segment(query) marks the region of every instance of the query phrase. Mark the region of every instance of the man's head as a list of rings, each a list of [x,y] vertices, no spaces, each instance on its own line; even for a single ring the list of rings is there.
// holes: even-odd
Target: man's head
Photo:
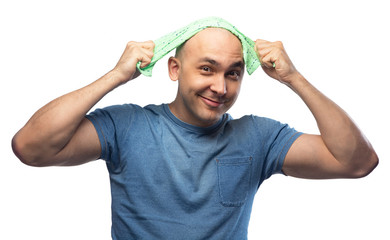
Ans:
[[[171,57],[168,62],[170,79],[179,81],[178,93],[175,100],[170,105],[171,111],[183,121],[195,125],[204,127],[209,126],[217,122],[224,113],[233,105],[237,98],[239,93],[245,66],[243,58],[242,47],[240,40],[230,32],[224,29],[218,28],[206,28],[195,35],[191,38],[182,46],[178,49],[175,57]]]

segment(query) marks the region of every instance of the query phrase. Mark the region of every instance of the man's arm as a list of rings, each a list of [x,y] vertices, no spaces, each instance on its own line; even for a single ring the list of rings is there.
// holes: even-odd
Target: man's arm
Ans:
[[[19,159],[26,164],[34,166],[73,165],[79,165],[98,158],[101,152],[100,143],[95,129],[91,122],[84,117],[88,111],[102,98],[108,93],[117,87],[140,75],[136,68],[136,64],[141,60],[141,67],[147,66],[150,62],[153,55],[154,43],[151,41],[139,43],[133,42],[128,43],[124,52],[114,69],[109,72],[99,79],[89,85],[60,97],[52,101],[37,111],[26,124],[12,139],[12,148]]]
[[[298,94],[308,107],[314,116],[320,131],[320,135],[311,135],[305,134],[298,138],[291,147],[286,156],[283,168],[284,173],[295,177],[320,179],[327,178],[354,178],[366,176],[375,168],[378,163],[378,158],[374,150],[369,142],[354,122],[342,109],[313,86],[297,71],[288,56],[281,42],[269,42],[262,40],[256,40],[256,49],[263,68],[266,73],[273,78],[285,84]],[[271,66],[275,63],[275,67]]]

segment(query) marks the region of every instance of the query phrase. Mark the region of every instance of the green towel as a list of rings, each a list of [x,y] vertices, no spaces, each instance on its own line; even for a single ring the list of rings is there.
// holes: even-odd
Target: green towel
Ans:
[[[142,74],[146,76],[152,76],[152,70],[156,62],[159,60],[171,51],[179,46],[197,33],[206,28],[211,27],[223,28],[230,31],[239,38],[242,44],[243,54],[244,61],[247,69],[248,74],[250,75],[260,66],[260,62],[254,49],[254,41],[244,35],[236,29],[233,25],[221,18],[215,17],[208,17],[210,18],[201,19],[194,22],[174,32],[168,34],[154,41],[155,45],[154,51],[154,55],[149,65],[141,69],[140,66],[141,62],[138,62],[137,67]]]

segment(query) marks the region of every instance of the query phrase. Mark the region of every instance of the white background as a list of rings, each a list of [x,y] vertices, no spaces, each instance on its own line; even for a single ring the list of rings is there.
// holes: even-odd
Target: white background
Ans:
[[[347,111],[363,130],[375,148],[380,158],[380,164],[369,177],[356,180],[303,180],[280,176],[274,176],[262,185],[255,200],[249,230],[249,239],[390,239],[389,172],[389,107],[389,26],[390,20],[386,1],[333,1],[276,1],[181,1],[96,1],[69,0],[65,1],[15,0],[0,2],[0,48],[1,108],[0,151],[1,155],[0,180],[0,239],[110,239],[110,196],[108,175],[103,160],[77,167],[61,168],[57,167],[34,168],[23,165],[13,154],[10,146],[11,138],[36,110],[54,98],[92,82],[114,67],[128,41],[152,40],[200,18],[211,16],[219,16],[234,24],[241,31],[253,39],[260,38],[272,41],[282,40],[297,69],[318,88]],[[252,114],[270,117],[289,124],[299,130],[310,133],[318,133],[314,119],[303,103],[290,89],[271,79],[259,69],[253,75],[245,77],[239,99],[230,112],[235,117]],[[176,86],[167,76],[166,57],[156,64],[153,78],[141,77],[107,95],[96,107],[128,102],[139,104],[170,102],[175,98]]]

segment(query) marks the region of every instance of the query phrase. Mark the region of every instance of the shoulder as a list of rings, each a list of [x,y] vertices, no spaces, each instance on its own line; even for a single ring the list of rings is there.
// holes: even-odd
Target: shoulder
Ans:
[[[123,104],[119,105],[113,105],[102,108],[99,108],[94,111],[95,112],[105,112],[115,114],[123,113],[124,112],[139,111],[143,108],[138,105],[134,104]]]
[[[140,114],[144,114],[161,112],[162,106],[160,105],[148,105],[144,107],[142,107],[136,104],[122,104],[120,105],[113,105],[102,108],[99,108],[90,113],[89,115],[108,115],[112,117],[134,116],[135,115]]]
[[[95,126],[103,127],[110,127],[110,131],[116,126],[129,125],[132,120],[142,111],[142,107],[134,104],[124,104],[120,105],[113,105],[102,108],[98,108],[93,111],[86,116]]]
[[[258,130],[263,130],[261,131],[267,130],[271,130],[284,127],[288,127],[288,124],[279,122],[279,121],[270,118],[253,115],[246,115],[238,119],[229,119],[228,124],[233,126],[237,126],[249,128],[255,128]]]
[[[288,137],[298,132],[286,123],[281,122],[270,118],[253,115],[246,115],[238,119],[232,119],[228,121],[226,125],[225,130],[233,132],[235,134],[250,136],[257,139],[262,139],[261,141],[268,140],[272,141],[274,139],[282,137]]]

